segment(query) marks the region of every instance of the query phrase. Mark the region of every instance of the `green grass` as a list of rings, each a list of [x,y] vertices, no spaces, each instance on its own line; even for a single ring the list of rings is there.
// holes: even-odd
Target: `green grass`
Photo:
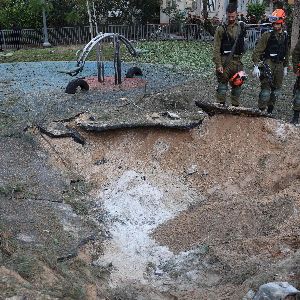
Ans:
[[[161,41],[159,42],[139,42],[135,44],[135,47],[147,51],[141,57],[135,58],[130,55],[123,45],[121,49],[121,57],[123,61],[133,61],[137,59],[139,62],[165,64],[173,64],[180,67],[196,68],[201,67],[212,66],[211,58],[212,44],[204,42],[169,41]],[[24,49],[16,51],[10,51],[8,50],[3,54],[12,53],[12,55],[5,56],[0,54],[0,63],[22,62],[41,61],[72,61],[76,60],[76,52],[84,47],[84,45],[79,45],[77,46],[68,46],[64,47],[60,46],[56,47],[42,49],[38,48],[28,49]],[[112,44],[107,43],[102,45],[102,60],[113,60],[114,49]],[[96,52],[94,49],[88,57],[88,60],[96,60]]]
[[[202,68],[210,68],[212,65],[212,59],[211,55],[212,51],[212,43],[189,41],[191,42],[183,41],[161,41],[159,42],[145,42],[138,45],[141,49],[148,51],[147,53],[143,54],[143,57],[139,58],[140,62],[163,64],[170,64],[182,68],[189,68],[193,69]],[[126,55],[127,60],[129,55]]]
[[[213,44],[209,42],[191,41],[150,41],[148,42],[135,42],[134,47],[138,49],[145,50],[141,56],[137,57],[131,56],[123,44],[121,48],[121,58],[123,62],[151,63],[156,64],[164,64],[177,69],[191,72],[194,74],[201,74],[202,77],[211,76],[214,72],[214,65],[212,61]],[[3,54],[12,53],[12,55],[4,56],[0,52],[0,63],[25,62],[50,61],[77,61],[76,54],[78,50],[83,49],[84,45],[60,46],[48,48],[38,48],[13,51],[7,51]],[[114,49],[112,43],[102,43],[102,60],[107,61],[113,61],[114,53]],[[251,51],[248,51],[242,60],[246,66],[251,66]],[[97,50],[93,49],[86,60],[96,61],[96,51]]]

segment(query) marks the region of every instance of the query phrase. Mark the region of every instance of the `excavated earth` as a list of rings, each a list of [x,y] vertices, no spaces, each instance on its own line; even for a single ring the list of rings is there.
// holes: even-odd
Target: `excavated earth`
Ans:
[[[199,81],[182,78],[185,83],[167,88],[129,93],[114,91],[114,101],[105,100],[97,91],[80,92],[75,95],[65,95],[61,88],[52,92],[27,92],[23,95],[13,92],[13,86],[0,86],[5,99],[1,101],[0,186],[1,210],[1,266],[0,271],[2,299],[225,299],[242,299],[251,290],[256,291],[260,285],[272,281],[285,281],[300,288],[300,155],[300,129],[282,120],[263,116],[250,117],[245,115],[219,114],[209,116],[194,104],[197,100],[213,102],[213,87],[208,86],[205,94]],[[45,104],[35,107],[31,103]]]

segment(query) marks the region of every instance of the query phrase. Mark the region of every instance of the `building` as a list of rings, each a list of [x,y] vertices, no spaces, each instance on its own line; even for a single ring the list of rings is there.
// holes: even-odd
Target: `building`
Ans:
[[[257,1],[255,0],[239,0],[241,1],[233,0],[204,0],[207,1],[207,10],[209,18],[216,18],[222,21],[226,14],[226,8],[229,3],[235,3],[238,9],[238,13],[243,13],[245,16],[247,12],[247,4],[252,1]],[[190,14],[196,16],[202,16],[203,7],[203,0],[167,0],[162,0],[162,9],[166,8],[168,5],[172,5],[177,6],[178,10],[183,11],[186,15]],[[169,17],[161,11],[160,16],[160,23],[169,23]],[[264,0],[257,0],[261,2]]]

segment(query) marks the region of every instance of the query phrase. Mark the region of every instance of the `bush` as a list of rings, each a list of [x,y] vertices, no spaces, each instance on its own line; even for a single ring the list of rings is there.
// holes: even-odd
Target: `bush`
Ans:
[[[256,20],[260,20],[261,18],[265,13],[266,6],[265,3],[254,2],[252,3],[248,3],[247,7],[247,11],[248,15],[254,15],[256,18]]]

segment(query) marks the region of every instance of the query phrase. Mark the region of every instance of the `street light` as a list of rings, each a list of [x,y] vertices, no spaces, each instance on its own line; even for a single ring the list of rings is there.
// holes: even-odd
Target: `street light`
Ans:
[[[43,25],[43,32],[44,38],[43,47],[51,47],[51,43],[50,45],[48,38],[48,33],[46,19],[45,2],[45,0],[42,0],[42,9]]]

